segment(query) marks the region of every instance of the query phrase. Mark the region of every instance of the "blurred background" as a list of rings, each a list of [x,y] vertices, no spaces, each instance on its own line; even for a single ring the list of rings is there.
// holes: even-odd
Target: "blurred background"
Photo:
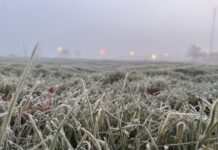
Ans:
[[[218,61],[218,21],[216,24],[218,10],[216,11],[218,5],[218,1],[214,0],[146,0],[51,0],[0,0],[0,57],[25,57],[29,56],[34,45],[39,42],[39,50],[37,54],[38,57],[59,57],[64,58],[87,59],[120,60],[142,60],[165,61],[184,61],[188,60],[195,61],[204,61],[211,60]]]

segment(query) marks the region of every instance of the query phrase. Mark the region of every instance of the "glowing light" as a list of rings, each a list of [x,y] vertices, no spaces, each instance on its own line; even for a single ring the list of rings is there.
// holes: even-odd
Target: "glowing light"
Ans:
[[[135,57],[135,52],[134,51],[130,51],[129,54],[130,59],[131,58]]]
[[[157,59],[157,55],[156,54],[152,54],[151,57],[152,60],[156,60]]]
[[[104,48],[100,48],[99,50],[99,54],[101,58],[102,60],[105,55],[106,51]]]
[[[60,46],[58,46],[57,49],[58,52],[63,53],[64,52],[64,48]]]
[[[103,48],[102,47],[99,51],[100,56],[101,55],[105,55],[105,49]]]

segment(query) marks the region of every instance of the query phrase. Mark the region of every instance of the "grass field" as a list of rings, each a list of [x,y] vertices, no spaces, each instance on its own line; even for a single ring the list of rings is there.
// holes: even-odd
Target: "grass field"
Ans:
[[[162,62],[158,63],[140,62],[123,62],[80,60],[70,60],[52,59],[36,60],[31,67],[29,72],[23,83],[18,90],[21,81],[21,76],[25,69],[24,60],[1,60],[0,67],[0,114],[1,136],[0,147],[5,150],[18,149],[85,149],[95,149],[99,150],[104,149],[118,150],[125,149],[131,150],[148,149],[176,149],[180,150],[203,149],[216,149],[218,140],[218,111],[218,103],[216,100],[218,97],[218,66],[195,65],[180,63],[166,63]],[[8,127],[4,128],[4,122],[7,118],[11,103],[16,98],[16,103],[12,110],[11,118]]]

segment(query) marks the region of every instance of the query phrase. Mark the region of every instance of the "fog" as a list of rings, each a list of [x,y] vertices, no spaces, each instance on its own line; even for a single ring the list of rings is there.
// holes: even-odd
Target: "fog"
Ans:
[[[7,56],[11,55],[18,56],[28,56],[33,46],[39,42],[39,47],[38,56],[45,57],[62,57],[79,58],[100,59],[99,49],[104,50],[102,53],[104,59],[129,59],[129,53],[134,52],[134,59],[144,59],[149,58],[152,54],[163,55],[167,53],[170,59],[175,60],[186,58],[188,48],[193,44],[199,44],[203,52],[208,52],[209,48],[211,30],[213,15],[213,9],[217,6],[218,2],[210,0],[117,0],[30,0],[0,0],[0,56]],[[213,51],[218,53],[218,24],[217,22],[214,34],[214,40]],[[59,53],[63,49],[66,53]]]

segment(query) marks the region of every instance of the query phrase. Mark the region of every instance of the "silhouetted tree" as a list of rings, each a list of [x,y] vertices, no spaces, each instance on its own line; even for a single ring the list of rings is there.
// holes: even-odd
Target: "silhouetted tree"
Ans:
[[[202,56],[201,47],[199,45],[195,44],[191,45],[191,46],[188,50],[188,55],[190,58],[191,56],[193,60],[196,59],[200,58]]]

